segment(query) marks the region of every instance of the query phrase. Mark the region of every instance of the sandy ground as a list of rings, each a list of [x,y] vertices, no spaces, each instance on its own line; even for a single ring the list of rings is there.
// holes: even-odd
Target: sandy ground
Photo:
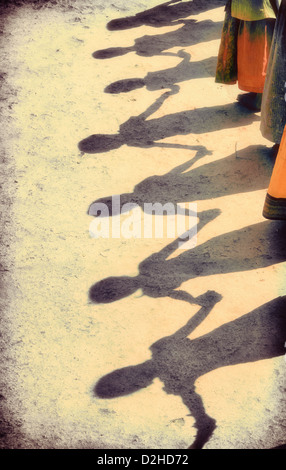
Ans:
[[[1,9],[1,125],[2,131],[1,182],[2,235],[1,250],[1,297],[2,407],[1,448],[186,449],[195,444],[206,449],[268,449],[285,444],[285,272],[285,224],[263,220],[261,213],[272,167],[271,143],[262,138],[259,129],[260,115],[247,112],[236,103],[238,87],[215,84],[214,77],[224,11],[224,1],[181,2],[163,7],[158,0],[125,1],[121,0],[60,0],[51,2],[7,2]],[[175,237],[132,237],[134,210],[138,226],[145,221],[144,204],[158,202],[183,208],[185,203],[196,203],[198,231],[194,244],[179,248]],[[131,237],[94,238],[93,202],[99,199],[107,202],[112,195],[124,195],[121,200],[138,204],[133,211],[101,221],[126,223]],[[97,281],[110,277],[107,302],[103,283],[102,303],[95,303]],[[129,17],[129,21],[109,22]]]

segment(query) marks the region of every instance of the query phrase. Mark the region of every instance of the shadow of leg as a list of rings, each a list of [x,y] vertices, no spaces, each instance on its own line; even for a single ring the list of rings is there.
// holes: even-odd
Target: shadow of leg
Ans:
[[[184,404],[190,409],[191,414],[195,420],[195,426],[194,426],[197,430],[197,434],[195,439],[189,449],[202,449],[211,437],[216,427],[216,421],[208,415],[205,411],[202,399],[193,389],[188,393],[188,397],[182,396]]]

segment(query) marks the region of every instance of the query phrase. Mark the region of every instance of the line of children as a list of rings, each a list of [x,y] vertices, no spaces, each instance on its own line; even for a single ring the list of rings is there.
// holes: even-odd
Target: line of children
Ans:
[[[239,103],[254,111],[261,111],[261,131],[263,136],[275,144],[277,155],[266,197],[263,210],[263,216],[268,219],[286,220],[286,50],[286,0],[227,0],[225,18],[218,57],[215,82],[227,84],[238,84],[239,89],[247,92],[238,97]]]

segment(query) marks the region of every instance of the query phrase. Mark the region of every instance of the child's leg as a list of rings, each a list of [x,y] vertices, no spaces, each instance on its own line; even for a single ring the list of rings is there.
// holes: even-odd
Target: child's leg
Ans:
[[[276,159],[264,205],[263,212],[263,216],[268,219],[286,220],[286,125],[284,131]]]

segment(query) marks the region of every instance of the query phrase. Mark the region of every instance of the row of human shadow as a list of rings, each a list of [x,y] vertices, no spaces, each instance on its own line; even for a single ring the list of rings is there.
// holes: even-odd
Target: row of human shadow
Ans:
[[[157,143],[157,141],[179,134],[200,133],[204,129],[209,132],[225,127],[239,125],[242,114],[245,118],[245,124],[249,123],[258,118],[236,104],[199,109],[177,113],[157,119],[149,120],[150,116],[156,112],[170,96],[178,93],[180,89],[178,83],[191,79],[214,76],[217,57],[212,57],[199,61],[191,62],[191,55],[182,49],[178,52],[162,52],[176,46],[188,46],[203,41],[208,41],[219,38],[221,31],[222,24],[206,21],[185,20],[183,28],[161,36],[145,36],[135,41],[135,46],[130,48],[111,48],[95,52],[94,57],[98,59],[115,57],[135,50],[140,55],[150,56],[157,55],[171,56],[182,60],[176,67],[149,73],[144,77],[140,77],[124,79],[112,83],[105,88],[105,93],[125,93],[145,86],[147,90],[152,91],[167,89],[161,96],[142,113],[138,116],[133,116],[121,125],[118,133],[112,135],[94,134],[82,140],[79,144],[80,151],[87,153],[102,153],[118,148],[123,145],[145,147],[155,146],[181,148],[189,148],[178,144]]]
[[[196,0],[180,4],[178,0],[173,0],[137,14],[132,17],[121,18],[110,21],[107,25],[108,30],[119,30],[128,29],[144,25],[153,27],[172,26],[181,26],[181,27],[163,34],[158,35],[146,35],[136,39],[133,46],[125,47],[112,47],[94,52],[93,57],[97,59],[108,59],[124,55],[130,52],[134,52],[138,55],[148,57],[162,54],[165,51],[177,47],[184,47],[194,45],[203,42],[211,41],[220,37],[222,26],[222,22],[214,22],[210,20],[197,21],[196,19],[185,19],[191,15],[200,13],[206,10],[224,5],[224,0],[214,0],[210,2]]]
[[[96,153],[107,152],[125,144],[131,146],[149,147],[153,145],[173,147],[169,144],[158,144],[156,141],[178,134],[184,134],[200,132],[202,128],[201,124],[203,120],[207,132],[220,128],[213,122],[218,122],[218,126],[224,126],[227,121],[238,118],[236,106],[215,107],[211,109],[205,108],[199,110],[177,113],[158,120],[146,120],[158,110],[169,96],[179,92],[178,83],[197,78],[214,76],[217,58],[210,57],[201,61],[191,61],[191,55],[182,49],[178,52],[164,52],[176,46],[184,47],[220,38],[222,23],[208,20],[204,21],[197,21],[193,19],[185,20],[181,19],[174,23],[171,18],[181,18],[188,15],[199,6],[192,2],[176,5],[170,5],[174,2],[168,2],[129,18],[114,20],[108,25],[109,29],[123,29],[140,24],[149,24],[154,26],[165,25],[166,21],[171,24],[184,24],[180,29],[160,35],[152,36],[144,36],[135,40],[134,46],[123,48],[117,47],[96,51],[92,56],[97,59],[108,59],[126,54],[130,52],[135,52],[139,55],[150,57],[157,55],[170,56],[181,59],[180,63],[172,68],[149,73],[144,77],[122,79],[108,85],[105,89],[105,93],[126,93],[139,88],[145,87],[150,91],[169,89],[166,93],[162,94],[151,106],[138,116],[132,117],[120,126],[119,134],[110,135],[94,134],[79,143],[80,150],[86,153]],[[212,7],[199,5],[200,11]],[[178,145],[172,146],[176,148],[185,147]],[[216,6],[222,2],[214,2]],[[160,19],[155,21],[156,15]]]
[[[179,24],[183,18],[225,5],[225,0],[194,0],[181,3],[181,0],[170,0],[147,10],[138,13],[133,16],[124,17],[111,20],[107,25],[107,29],[111,31],[120,31],[135,28],[142,26],[157,27],[155,28],[170,26]]]
[[[134,40],[134,44],[126,47],[112,47],[95,51],[92,56],[97,59],[109,59],[122,56],[131,53],[145,57],[151,57],[161,55],[166,51],[176,47],[182,48],[196,45],[202,42],[209,42],[220,38],[223,24],[222,21],[215,22],[211,20],[203,20],[199,21],[192,18],[178,21],[175,25],[182,25],[181,27],[163,34],[151,35],[146,35]]]
[[[246,125],[259,117],[241,109],[238,104],[216,107],[213,114],[209,108],[177,114],[174,121],[172,117],[159,118],[155,124],[145,120],[172,91],[160,97],[144,116],[128,119],[117,136],[94,136],[84,142],[82,148],[91,152],[104,151],[122,143],[143,147],[155,146],[177,149],[184,148],[197,153],[193,158],[164,175],[154,175],[136,185],[132,193],[120,194],[120,205],[113,206],[113,196],[107,196],[94,201],[89,208],[89,215],[98,216],[97,203],[104,203],[111,217],[122,213],[126,204],[133,203],[146,210],[146,199],[164,204],[209,199],[267,188],[273,164],[268,147],[262,146],[251,146],[222,159],[191,169],[192,165],[213,152],[204,147],[156,142],[147,139],[167,136],[159,132],[161,123],[163,132],[187,133],[190,120],[195,124],[197,132],[207,132],[220,128]],[[239,350],[230,333],[230,341],[234,346],[233,350],[226,346],[223,332],[234,327],[234,337],[238,334],[236,323],[226,325],[217,336],[210,337],[210,343],[214,342],[214,349],[209,351],[207,343],[189,343],[187,336],[174,347],[174,343],[178,335],[165,339],[151,347],[153,357],[151,361],[116,371],[102,378],[96,385],[94,391],[96,396],[107,399],[128,394],[149,386],[155,377],[159,377],[165,385],[165,392],[179,395],[194,417],[197,435],[190,448],[202,448],[210,438],[215,428],[215,420],[206,414],[201,397],[195,391],[195,380],[207,370],[233,364],[258,360],[284,354],[285,328],[286,301],[279,299],[270,305],[270,311],[279,312],[279,316],[271,318],[266,305],[266,316],[260,317],[260,310],[238,323],[239,338],[246,338],[253,325],[254,336],[263,343],[252,354],[243,342]],[[257,269],[286,261],[285,237],[286,229],[281,223],[262,222],[249,227],[219,236],[191,250],[184,251],[174,259],[167,259],[178,248],[178,239],[140,263],[138,277],[109,277],[98,282],[91,287],[89,293],[90,302],[107,303],[117,301],[132,294],[140,289],[143,294],[153,298],[167,297],[200,305],[204,302],[203,297],[195,298],[188,292],[179,289],[181,284],[195,277]],[[215,209],[198,213],[198,230],[218,216],[220,211]],[[273,325],[276,317],[280,336],[271,333],[265,343],[265,338]],[[252,325],[254,317],[261,327],[261,336],[256,324]],[[191,319],[192,328],[186,327],[188,332],[194,327],[195,321]],[[146,135],[142,130],[142,122],[146,124]],[[193,363],[188,354],[194,350]],[[201,315],[207,308],[202,305]],[[249,344],[255,344],[252,337]],[[207,293],[211,297],[217,294]],[[212,361],[207,360],[211,354]],[[240,355],[245,350],[245,356]]]
[[[144,363],[117,370],[101,378],[94,387],[94,395],[105,400],[130,394],[149,386],[157,376],[163,382],[166,393],[180,396],[194,418],[197,435],[190,448],[202,448],[212,436],[216,426],[215,420],[206,413],[201,397],[195,392],[195,381],[201,376],[220,367],[262,360],[285,355],[286,296],[273,300],[241,318],[225,324],[208,334],[194,340],[187,339],[189,335],[211,311],[214,306],[222,297],[213,291],[194,298],[187,290],[181,290],[181,285],[191,279],[219,274],[242,272],[261,269],[286,261],[286,248],[285,243],[286,225],[278,221],[266,221],[218,236],[192,249],[183,251],[176,258],[169,258],[178,248],[178,239],[173,241],[157,253],[153,254],[139,264],[139,273],[136,277],[126,276],[110,277],[97,282],[88,290],[91,303],[108,303],[118,301],[134,293],[140,289],[142,294],[154,298],[166,297],[201,306],[200,310],[188,322],[184,327],[169,337],[161,339],[151,346],[152,358]],[[137,186],[133,194],[123,196],[123,200],[131,200],[142,203],[147,196],[162,194],[163,202],[172,195],[177,200],[186,199],[193,189],[193,198],[198,196],[196,188],[200,187],[202,198],[264,188],[269,180],[271,166],[267,149],[250,147],[240,154],[239,159],[234,155],[213,163],[185,173],[186,165],[182,165],[166,175],[149,178]],[[221,214],[217,208],[198,212],[198,231]],[[215,163],[219,165],[216,177],[210,182],[209,171]],[[203,148],[197,148],[197,154],[194,161],[209,152]],[[101,215],[95,212],[97,200],[89,207],[89,214],[94,216]],[[256,183],[252,186],[254,163],[259,170]],[[112,203],[112,198],[108,197],[98,200]],[[116,215],[110,205],[110,216]]]
[[[100,379],[94,388],[94,395],[106,399],[130,394],[148,386],[157,376],[164,384],[164,390],[168,393],[180,396],[194,418],[197,435],[190,448],[202,448],[210,438],[216,426],[214,419],[207,415],[201,397],[195,392],[195,382],[197,378],[220,367],[284,355],[286,297],[276,299],[235,321],[228,323],[208,334],[195,340],[189,340],[188,336],[210,312],[221,297],[216,292],[209,292],[195,299],[189,292],[179,289],[184,282],[195,277],[257,269],[286,261],[286,251],[284,242],[286,229],[282,223],[263,222],[215,238],[191,250],[183,251],[177,258],[167,259],[178,248],[178,239],[140,263],[138,277],[109,277],[98,282],[91,287],[89,293],[90,302],[107,303],[117,301],[141,289],[142,294],[155,298],[168,297],[199,305],[201,309],[185,326],[171,336],[161,339],[151,346],[152,359],[142,364],[117,370]],[[145,78],[122,80],[109,85],[104,91],[111,93],[127,92],[144,86],[151,91],[167,87],[171,90],[162,95],[143,113],[126,121],[115,135],[93,135],[79,143],[79,148],[85,153],[95,153],[106,152],[124,145],[139,147],[183,148],[197,151],[196,157],[162,176],[152,176],[136,186],[133,193],[121,195],[119,210],[128,202],[138,204],[144,211],[146,194],[151,201],[180,203],[185,201],[205,199],[266,188],[269,181],[271,166],[268,159],[268,150],[264,147],[250,147],[239,153],[188,172],[192,164],[211,152],[201,146],[190,146],[156,141],[179,134],[206,133],[225,128],[246,125],[259,118],[236,104],[197,109],[174,114],[153,120],[147,120],[163,103],[170,95],[179,92],[178,82],[209,75],[215,64],[215,57],[198,63],[190,63],[190,55],[182,50],[177,55],[183,59],[176,68],[149,74]],[[140,55],[152,56],[177,45],[189,45],[197,43],[196,28],[215,26],[205,30],[208,41],[218,37],[218,25],[196,23],[192,20],[180,21],[184,27],[161,38],[157,36],[146,36],[135,41],[135,45],[129,48],[112,48],[94,53],[94,57],[99,59],[115,57],[132,51]],[[109,29],[123,29],[148,23],[152,15],[142,14],[124,21],[114,21],[109,24]],[[89,215],[97,216],[96,208],[99,201],[108,207],[110,216],[119,215],[113,211],[112,195],[95,201],[89,208]],[[198,230],[219,215],[219,211],[215,209],[198,213]],[[259,173],[253,181],[253,166],[260,167]],[[155,27],[161,23],[152,20]],[[168,2],[164,7],[169,8],[172,2]]]

